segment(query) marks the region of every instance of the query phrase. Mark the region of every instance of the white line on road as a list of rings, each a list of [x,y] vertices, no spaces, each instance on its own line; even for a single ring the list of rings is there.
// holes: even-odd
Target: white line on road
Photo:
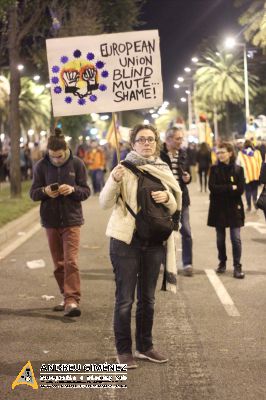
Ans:
[[[4,249],[0,251],[0,260],[5,258],[6,257],[11,253],[18,247],[24,243],[25,242],[39,230],[41,229],[41,227],[40,223],[36,223],[27,233],[26,231],[25,235],[21,236],[13,241],[11,244],[7,245]]]
[[[262,234],[266,234],[266,227],[265,223],[256,222],[252,222],[250,221],[245,223],[245,227],[252,227],[260,233]]]
[[[221,281],[214,271],[206,268],[205,272],[217,295],[225,309],[228,315],[234,317],[239,317],[240,315],[239,311],[236,308],[232,299]]]

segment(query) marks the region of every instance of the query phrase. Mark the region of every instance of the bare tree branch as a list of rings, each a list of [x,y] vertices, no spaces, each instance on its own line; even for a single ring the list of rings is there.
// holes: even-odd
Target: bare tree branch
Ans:
[[[38,22],[43,14],[47,6],[46,2],[42,1],[38,1],[38,3],[36,3],[35,10],[31,17],[18,34],[16,42],[17,45],[19,45],[23,39],[32,29]]]

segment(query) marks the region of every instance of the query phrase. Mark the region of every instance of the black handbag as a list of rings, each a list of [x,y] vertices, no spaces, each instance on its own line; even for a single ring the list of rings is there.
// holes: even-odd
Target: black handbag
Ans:
[[[263,210],[264,211],[266,211],[266,186],[265,184],[256,203],[257,208],[259,208]]]

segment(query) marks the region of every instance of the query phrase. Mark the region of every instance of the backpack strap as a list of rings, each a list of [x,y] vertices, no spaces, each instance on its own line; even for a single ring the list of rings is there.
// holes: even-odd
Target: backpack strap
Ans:
[[[142,171],[137,168],[134,164],[128,161],[125,160],[120,163],[127,168],[137,176],[139,177],[142,173]]]
[[[143,175],[155,182],[158,183],[162,184],[161,180],[158,178],[154,176],[148,172],[147,171],[143,171],[136,167],[135,164],[132,163],[128,161],[125,160],[121,162],[121,164],[130,170],[137,176],[139,177],[139,176]]]
[[[121,164],[130,170],[137,176],[139,177],[141,173],[141,172],[134,164],[128,161],[122,161]],[[126,201],[125,204],[125,205],[130,214],[136,219],[136,215]],[[121,192],[118,197],[122,199],[122,197]]]
[[[128,204],[129,203],[125,202],[125,205],[130,214],[136,219],[137,216]],[[121,194],[120,193],[119,197],[122,198]]]

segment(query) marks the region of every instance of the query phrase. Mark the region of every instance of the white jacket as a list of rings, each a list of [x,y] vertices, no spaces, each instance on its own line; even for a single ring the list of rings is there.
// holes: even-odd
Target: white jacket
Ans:
[[[135,227],[135,219],[126,209],[120,197],[121,187],[124,193],[125,200],[133,211],[137,214],[137,190],[138,180],[136,175],[125,167],[125,173],[121,182],[115,182],[111,173],[99,197],[100,205],[104,210],[115,206],[108,223],[106,231],[106,235],[122,241],[130,245],[132,239]],[[139,168],[149,172],[160,179],[165,187],[169,198],[168,202],[163,204],[170,210],[171,215],[177,210],[181,210],[181,203],[182,193],[178,183],[170,172],[159,169],[152,165],[148,164],[140,167]],[[166,270],[172,274],[176,275],[176,260],[174,240],[173,232],[167,241],[167,255]],[[170,286],[167,285],[167,290],[176,291],[176,287]]]

